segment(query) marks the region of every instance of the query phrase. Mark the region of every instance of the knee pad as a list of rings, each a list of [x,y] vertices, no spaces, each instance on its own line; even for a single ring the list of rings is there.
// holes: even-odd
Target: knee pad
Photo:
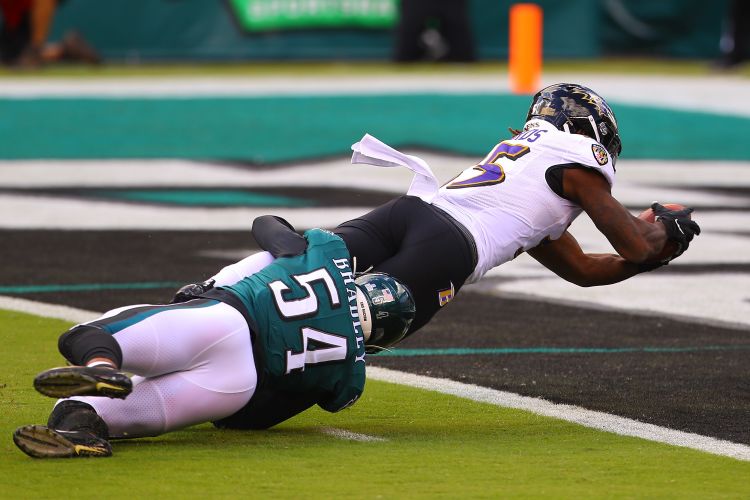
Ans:
[[[89,325],[79,325],[61,335],[58,342],[58,348],[61,354],[72,364],[80,366],[85,365],[88,360],[98,357],[102,357],[110,359],[115,362],[118,369],[122,364],[122,352],[119,345],[113,336],[96,327]]]

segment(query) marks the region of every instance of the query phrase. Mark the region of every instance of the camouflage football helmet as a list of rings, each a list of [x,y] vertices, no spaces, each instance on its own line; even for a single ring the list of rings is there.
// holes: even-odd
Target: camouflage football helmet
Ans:
[[[546,121],[552,124],[559,130],[574,134],[579,133],[594,139],[606,148],[614,160],[618,157],[622,149],[617,123],[614,113],[605,100],[591,89],[578,84],[560,83],[546,87],[534,95],[526,120],[539,119]]]
[[[359,276],[355,281],[358,289],[357,303],[359,307],[360,319],[366,338],[366,351],[372,353],[377,352],[397,343],[404,338],[415,315],[415,303],[409,289],[393,277],[383,273],[373,273]]]

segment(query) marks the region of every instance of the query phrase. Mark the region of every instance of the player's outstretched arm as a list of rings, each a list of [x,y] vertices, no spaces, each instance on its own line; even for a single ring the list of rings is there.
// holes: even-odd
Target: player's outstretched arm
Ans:
[[[609,184],[602,175],[591,169],[570,169],[565,171],[563,179],[563,190],[566,198],[580,206],[588,215],[597,227],[605,236],[619,255],[627,261],[638,264],[650,261],[660,253],[669,237],[664,224],[652,224],[634,216],[618,201],[611,194]]]
[[[580,286],[595,286],[616,283],[640,273],[652,270],[660,266],[668,260],[660,261],[659,256],[668,240],[677,242],[679,250],[672,258],[683,252],[694,235],[700,234],[700,228],[688,218],[690,210],[680,211],[671,211],[655,205],[655,212],[659,209],[660,223],[655,224],[633,216],[611,195],[609,185],[604,177],[592,170],[584,169],[565,170],[563,183],[565,196],[583,208],[591,218],[597,227],[608,239],[619,254],[585,254],[575,238],[567,232],[559,239],[545,244],[529,251],[530,255],[564,279]]]
[[[529,255],[562,278],[579,286],[585,287],[605,285],[620,282],[637,274],[657,268],[662,264],[637,264],[629,261],[616,254],[591,254],[584,253],[577,241],[567,230],[559,239],[545,243],[529,251]]]

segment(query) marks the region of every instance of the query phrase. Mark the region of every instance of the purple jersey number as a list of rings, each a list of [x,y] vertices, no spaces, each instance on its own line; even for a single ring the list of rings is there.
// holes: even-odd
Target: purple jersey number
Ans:
[[[505,173],[501,165],[495,162],[502,158],[507,158],[513,161],[521,157],[529,152],[530,148],[524,145],[511,143],[505,141],[498,144],[486,158],[491,161],[474,166],[470,170],[466,170],[446,185],[446,189],[458,189],[471,187],[488,186],[502,183],[505,179]]]

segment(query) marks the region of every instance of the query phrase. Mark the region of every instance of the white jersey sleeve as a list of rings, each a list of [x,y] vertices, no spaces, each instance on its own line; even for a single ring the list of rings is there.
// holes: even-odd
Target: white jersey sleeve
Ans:
[[[550,147],[563,163],[560,164],[575,164],[591,168],[597,171],[603,175],[612,187],[615,179],[615,168],[610,156],[606,149],[599,143],[593,139],[579,134],[568,134],[564,132],[557,131],[555,135],[558,140],[549,141],[546,145]]]

